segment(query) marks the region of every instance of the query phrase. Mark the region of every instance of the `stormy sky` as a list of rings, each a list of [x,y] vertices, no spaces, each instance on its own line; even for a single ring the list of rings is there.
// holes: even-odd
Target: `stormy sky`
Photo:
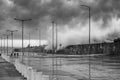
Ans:
[[[6,33],[7,28],[8,29],[13,30],[18,30],[18,32],[15,32],[14,37],[16,42],[15,47],[17,43],[17,45],[21,46],[21,22],[13,20],[15,19],[13,18],[24,19],[33,19],[30,21],[26,21],[24,24],[24,36],[25,40],[26,40],[24,45],[27,45],[28,43],[28,33],[31,33],[31,39],[34,40],[30,43],[37,45],[38,43],[39,42],[35,40],[38,40],[39,31],[40,29],[42,42],[44,40],[48,41],[49,45],[48,47],[50,47],[51,42],[52,28],[52,23],[50,22],[55,21],[53,22],[57,23],[58,31],[58,41],[60,45],[60,43],[64,46],[74,44],[84,44],[88,43],[88,32],[89,26],[88,28],[89,20],[88,22],[89,15],[88,17],[89,13],[88,8],[80,6],[81,5],[86,5],[91,7],[91,41],[92,43],[101,42],[105,42],[114,40],[114,39],[119,37],[120,33],[120,18],[119,20],[120,14],[120,0],[0,0],[0,33]]]

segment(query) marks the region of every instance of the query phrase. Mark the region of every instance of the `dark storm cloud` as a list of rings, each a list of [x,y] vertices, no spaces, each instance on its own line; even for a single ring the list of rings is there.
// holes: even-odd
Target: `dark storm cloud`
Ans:
[[[4,4],[2,0],[0,0],[0,27],[1,29],[4,28],[4,22],[7,16],[5,11],[4,8],[5,8]]]
[[[3,7],[3,2],[1,0],[0,3],[0,21],[4,20],[3,13],[3,8],[2,5]]]
[[[55,20],[60,23],[66,24],[72,20],[74,18],[76,18],[81,17],[78,19],[84,19],[88,18],[88,14],[86,13],[87,9],[83,8],[81,10],[79,5],[75,8],[64,6],[64,4],[63,0],[52,0],[48,3],[42,4],[41,0],[11,0],[9,1],[13,1],[14,5],[15,6],[11,9],[10,10],[10,16],[14,17],[25,18],[32,18],[33,20],[31,24],[30,25],[34,26],[39,24],[40,21],[45,20],[43,19],[47,16],[51,16],[49,17],[53,19],[51,20]],[[120,7],[119,3],[120,5],[120,0],[96,0],[92,3],[88,3],[86,4],[91,6],[91,14],[93,19],[95,20],[104,19],[102,20],[106,23],[111,19],[113,15],[117,15],[119,18],[120,14]],[[0,20],[4,19],[3,16],[4,15],[0,13]],[[83,14],[80,13],[83,11],[85,11],[85,13]],[[3,2],[1,1],[0,0],[1,7]],[[97,5],[94,5],[94,3],[97,3]],[[79,4],[81,4],[80,2]]]
[[[84,42],[88,38],[82,38],[81,35],[80,35],[77,37],[75,36],[78,34],[83,34],[83,36],[88,36],[84,34],[88,27],[85,26],[88,26],[88,9],[83,7],[80,7],[80,5],[84,4],[90,6],[91,8],[91,14],[92,32],[97,31],[93,34],[97,35],[97,39],[96,37],[95,40],[98,40],[99,37],[103,36],[102,34],[106,33],[105,37],[106,36],[110,37],[114,38],[113,32],[111,32],[110,30],[111,35],[109,36],[107,32],[107,31],[110,32],[107,29],[109,27],[111,27],[109,22],[110,22],[116,15],[118,19],[120,16],[120,0],[81,0],[84,1],[82,4],[80,0],[72,0],[74,2],[79,2],[77,3],[78,4],[74,3],[72,5],[71,0],[63,0],[0,0],[0,28],[2,27],[6,28],[4,30],[8,28],[9,29],[17,29],[19,30],[18,37],[21,36],[21,23],[18,22],[13,19],[16,18],[27,19],[31,18],[32,20],[33,21],[25,22],[24,26],[25,28],[25,38],[28,37],[28,32],[32,33],[33,36],[37,36],[38,30],[36,31],[35,29],[39,29],[38,28],[42,29],[42,31],[44,34],[45,31],[49,33],[47,34],[51,34],[48,30],[46,26],[51,26],[52,19],[53,20],[57,22],[59,27],[60,27],[59,32],[62,35],[61,36],[61,37],[64,41],[64,43],[66,39],[66,43],[70,44],[71,42],[76,43]],[[79,23],[82,24],[80,29],[78,29]],[[66,35],[61,33],[62,33],[62,29],[64,33],[65,31],[66,33]],[[10,3],[7,3],[7,1],[12,1],[10,5]],[[106,29],[102,28],[106,26],[107,26]],[[72,33],[75,32],[78,30],[78,32],[76,33]],[[99,24],[99,20],[103,20],[100,22]],[[95,25],[92,23],[96,23],[96,25]],[[84,31],[79,31],[79,30],[83,30]],[[79,37],[81,38],[79,40],[78,37]],[[2,1],[6,1],[6,5],[5,2]],[[68,27],[67,30],[66,29],[66,27]],[[98,31],[98,34],[94,34],[97,33]],[[10,27],[7,26],[11,25],[10,26]],[[41,35],[43,36],[45,34]],[[100,25],[103,24],[102,26]],[[3,31],[2,28],[1,30]],[[97,24],[98,22],[98,26]],[[65,28],[63,28],[64,26]],[[71,33],[70,31],[71,29]],[[13,6],[10,6],[11,5]],[[84,24],[86,25],[83,25]],[[97,27],[99,28],[96,28]],[[34,27],[34,30],[33,29]],[[103,30],[100,30],[101,29]],[[16,34],[15,35],[16,37]],[[70,34],[72,35],[69,35]],[[116,35],[115,36],[116,38]]]
[[[42,6],[41,0],[13,0],[15,5],[15,7],[11,10],[12,14],[20,17],[27,18],[32,18],[33,20],[31,24],[29,25],[35,26],[35,23],[37,26],[39,22],[43,20],[46,16],[49,16],[51,20],[55,20],[60,23],[66,24],[68,22],[72,20],[72,18],[77,17],[79,16],[79,12],[78,9],[74,9],[70,7],[70,8],[65,7],[67,6],[63,6],[64,4],[62,0],[52,0],[51,2],[47,3],[46,3],[43,5]],[[39,2],[39,6],[38,4]]]
[[[92,13],[91,11],[94,20],[104,19],[103,20],[106,25],[111,19],[112,18],[115,16],[119,17],[120,13],[120,0],[96,0],[97,4],[98,5],[92,6],[91,4],[92,9]]]
[[[9,0],[13,2],[14,6],[10,8],[9,7],[9,11],[7,15],[2,11],[0,13],[0,22],[5,20],[3,19],[7,18],[5,16],[7,16],[11,17],[13,19],[15,17],[23,19],[31,18],[32,20],[31,22],[27,22],[26,25],[28,27],[40,27],[38,26],[44,27],[48,25],[50,25],[51,20],[55,20],[58,23],[63,25],[67,24],[73,20],[74,19],[81,20],[87,20],[88,18],[88,9],[84,8],[81,8],[80,5],[83,4],[91,6],[91,15],[93,20],[96,21],[100,19],[102,19],[103,20],[105,25],[110,21],[113,16],[120,16],[120,0],[94,0],[94,2],[90,3],[82,3],[77,0],[75,1],[78,1],[78,5],[74,4],[73,5],[65,4],[64,0],[49,0],[49,2],[42,3],[42,1],[47,1],[45,0],[13,0]],[[4,1],[0,0],[0,4],[4,3],[2,2]],[[45,23],[45,22],[49,22],[50,23]],[[0,6],[4,6],[2,5],[0,5]],[[76,0],[72,0],[74,1]],[[6,15],[4,16],[2,15]],[[87,21],[83,21],[85,22]],[[74,7],[75,6],[77,7]]]
[[[78,19],[86,19],[88,18],[88,14],[86,13],[87,9],[83,8],[81,10],[79,5],[75,8],[63,6],[64,4],[65,3],[61,0],[51,0],[50,2],[43,5],[42,4],[41,0],[11,0],[14,2],[15,6],[12,11],[14,14],[14,15],[18,16],[17,13],[18,15],[19,13],[19,17],[28,18],[32,18],[33,20],[31,24],[28,26],[32,25],[33,26],[38,25],[39,22],[43,20],[46,16],[51,16],[49,17],[53,19],[51,20],[56,20],[58,22],[63,24],[67,24],[69,22],[74,18],[76,18],[81,17]],[[110,19],[111,21],[111,18],[115,15],[120,16],[119,11],[120,13],[120,0],[96,0],[92,3],[88,3],[86,4],[91,6],[91,13],[93,20],[96,20],[94,21],[101,19],[104,21],[104,24],[107,24]],[[83,14],[80,13],[83,11],[85,11],[85,13]],[[97,3],[97,5],[94,5],[94,3]],[[79,4],[81,4],[80,2]]]

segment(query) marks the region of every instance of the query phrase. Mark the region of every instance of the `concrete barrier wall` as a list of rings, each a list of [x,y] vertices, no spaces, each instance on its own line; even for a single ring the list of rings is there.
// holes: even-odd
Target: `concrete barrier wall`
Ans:
[[[26,78],[28,79],[26,80],[49,80],[49,75],[45,75],[41,72],[39,72],[35,69],[34,69],[31,67],[27,65],[23,64],[20,62],[18,62],[20,61],[16,59],[15,64],[16,69]]]

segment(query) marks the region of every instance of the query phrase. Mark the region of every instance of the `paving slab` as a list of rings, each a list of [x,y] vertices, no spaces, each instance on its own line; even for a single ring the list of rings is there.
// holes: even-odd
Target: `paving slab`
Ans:
[[[0,80],[27,80],[22,76],[21,75],[15,68],[14,65],[6,61],[1,57],[0,58]]]

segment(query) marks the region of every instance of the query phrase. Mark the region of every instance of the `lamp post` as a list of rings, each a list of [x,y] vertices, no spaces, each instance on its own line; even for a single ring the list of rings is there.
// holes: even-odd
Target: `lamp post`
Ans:
[[[4,38],[5,34],[1,34],[0,32],[1,36],[1,53],[4,52]],[[2,43],[3,43],[3,44],[2,45]]]
[[[39,45],[41,48],[41,30],[39,28]]]
[[[30,63],[30,58],[29,60],[30,52],[30,44],[31,46],[30,40],[31,36],[29,31],[28,35],[29,39],[28,51],[28,53],[27,57],[28,55],[27,60],[28,58],[27,62],[28,60],[28,66]]]
[[[4,46],[4,54],[5,52],[5,35],[7,34],[3,34]]]
[[[24,22],[32,20],[33,19],[20,19],[14,18],[14,20],[22,22],[22,60],[23,58],[24,52],[23,51],[24,43],[23,39],[24,41]]]
[[[57,62],[57,56],[56,59],[54,59],[54,55],[56,52],[57,51],[57,38],[58,38],[58,35],[57,32],[58,32],[58,29],[57,29],[57,23],[55,23],[54,21],[52,21],[52,48],[53,50],[52,50],[53,51],[53,59],[52,59],[52,64],[53,66],[52,66],[52,69],[53,69],[53,74],[52,77],[54,79],[55,76],[53,75],[56,74],[56,78],[57,78],[57,80],[59,79],[57,78],[57,67],[58,65],[57,64],[59,63]],[[56,64],[55,67],[54,64]],[[54,62],[54,60],[56,61]],[[56,69],[54,70],[54,68]],[[55,27],[56,26],[56,27]],[[56,40],[55,39],[56,39]],[[56,44],[55,44],[56,43]],[[56,72],[55,71],[56,71]]]
[[[91,65],[90,58],[91,60],[90,54],[91,52],[90,51],[91,45],[90,47],[91,41],[90,42],[91,34],[91,7],[86,5],[80,5],[80,6],[88,8],[89,12],[89,80],[91,80]],[[67,0],[70,1],[72,0]]]
[[[10,32],[12,37],[12,54],[13,52],[13,47],[14,49],[13,44],[13,36],[14,32],[19,31],[17,30],[7,30],[7,32]]]
[[[6,35],[7,37],[7,56],[8,54],[8,36],[10,35]]]
[[[89,80],[91,80],[91,65],[90,58],[91,60],[90,54],[91,52],[90,51],[91,45],[90,47],[91,41],[90,42],[91,36],[91,7],[86,5],[80,5],[89,9]]]
[[[54,79],[54,72],[55,74],[54,69],[54,23],[56,22],[52,21],[52,51],[53,55],[52,64],[52,79]]]
[[[1,39],[1,55],[2,53],[2,36],[0,37]]]
[[[7,40],[6,39],[7,43],[7,47],[6,45],[7,49],[7,56],[8,54],[8,39],[9,35],[7,34],[5,35]]]
[[[56,48],[55,46],[56,54],[57,54],[58,42],[58,31],[57,22],[56,24]],[[58,80],[58,74],[57,76],[58,72],[58,58],[56,56],[56,80]]]
[[[38,27],[38,39],[39,43],[40,53],[42,51],[41,48],[41,31]]]
[[[29,47],[28,52],[28,57],[30,53],[30,36],[31,36],[29,31],[28,35],[29,33],[29,44],[28,49]]]
[[[36,31],[38,31],[38,36],[39,46],[41,46],[41,30],[38,28],[36,28]]]
[[[40,52],[42,52],[41,41],[41,30],[39,29],[38,28],[39,32],[39,46]]]
[[[62,62],[60,57],[60,66],[62,66]],[[59,45],[61,50],[62,44],[60,43]]]
[[[57,50],[58,46],[57,48],[58,44],[58,31],[57,22],[56,25],[56,52]]]

